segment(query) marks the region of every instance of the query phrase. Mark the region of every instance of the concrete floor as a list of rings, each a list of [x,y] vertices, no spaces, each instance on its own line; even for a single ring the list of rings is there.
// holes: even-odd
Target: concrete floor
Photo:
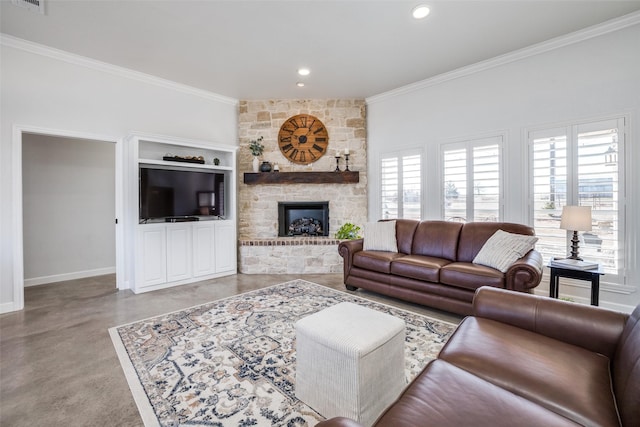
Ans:
[[[138,295],[128,291],[118,291],[115,287],[115,277],[110,275],[25,288],[25,309],[19,312],[0,315],[0,426],[139,426],[143,425],[108,333],[108,328],[283,282],[300,278],[346,292],[342,283],[342,275],[334,274],[312,275],[245,275],[241,274]],[[440,319],[458,323],[461,317],[394,300],[361,290],[355,294]]]

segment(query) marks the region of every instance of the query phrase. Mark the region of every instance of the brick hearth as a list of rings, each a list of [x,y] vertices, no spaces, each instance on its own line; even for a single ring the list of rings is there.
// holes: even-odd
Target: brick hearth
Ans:
[[[342,259],[338,254],[337,248],[340,241],[332,238],[322,237],[281,237],[272,239],[261,239],[239,240],[240,260],[240,272],[247,274],[302,274],[341,273],[343,268]]]

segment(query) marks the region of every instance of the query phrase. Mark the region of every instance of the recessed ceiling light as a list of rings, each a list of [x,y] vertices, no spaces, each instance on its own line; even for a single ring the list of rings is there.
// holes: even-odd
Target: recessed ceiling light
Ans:
[[[295,84],[299,87],[303,87],[306,85],[302,82],[298,82]]]
[[[414,8],[412,12],[412,16],[416,19],[422,19],[429,15],[430,11],[429,7],[425,5],[419,5]]]
[[[307,68],[299,68],[298,70],[298,74],[302,76],[306,76],[310,74],[310,70]]]

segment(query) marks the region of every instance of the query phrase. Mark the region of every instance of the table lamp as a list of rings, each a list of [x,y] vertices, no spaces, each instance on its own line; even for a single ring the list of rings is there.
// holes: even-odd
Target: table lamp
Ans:
[[[587,206],[564,206],[562,213],[560,227],[562,229],[573,231],[573,235],[571,249],[571,254],[567,259],[582,260],[578,253],[578,245],[579,241],[578,236],[578,231],[592,231],[592,222],[591,207]]]

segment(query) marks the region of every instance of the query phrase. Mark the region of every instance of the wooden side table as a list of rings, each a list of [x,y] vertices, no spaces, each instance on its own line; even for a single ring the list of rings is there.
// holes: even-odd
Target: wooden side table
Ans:
[[[550,264],[549,267],[551,272],[550,279],[549,296],[553,298],[558,298],[559,288],[559,278],[562,277],[590,281],[591,283],[591,305],[598,306],[599,302],[599,288],[600,276],[605,274],[600,264],[597,269],[582,270],[565,267],[560,267]]]

